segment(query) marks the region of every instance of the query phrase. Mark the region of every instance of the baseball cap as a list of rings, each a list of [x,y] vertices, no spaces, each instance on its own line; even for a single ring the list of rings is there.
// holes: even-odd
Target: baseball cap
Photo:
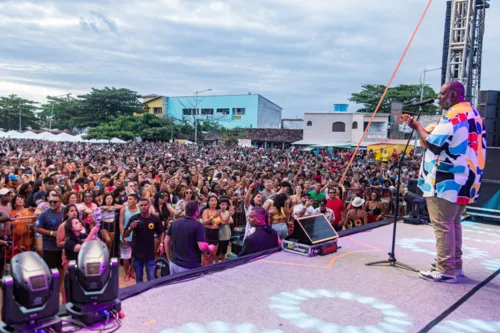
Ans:
[[[4,188],[0,189],[0,196],[6,195],[6,194],[10,193],[10,190],[7,188]]]
[[[16,175],[12,174],[13,175],[9,175],[9,179],[13,181],[18,181],[19,179],[20,178]]]

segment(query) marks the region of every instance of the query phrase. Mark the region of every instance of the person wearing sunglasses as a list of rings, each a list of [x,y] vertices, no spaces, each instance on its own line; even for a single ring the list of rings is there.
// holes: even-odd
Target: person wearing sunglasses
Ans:
[[[35,224],[35,232],[36,232],[42,235],[43,242],[42,249],[42,257],[50,269],[57,268],[60,275],[60,289],[62,289],[64,278],[64,273],[62,261],[62,249],[57,246],[56,237],[58,228],[63,222],[64,214],[62,206],[62,200],[61,196],[57,194],[53,194],[47,199],[50,207],[40,214]]]

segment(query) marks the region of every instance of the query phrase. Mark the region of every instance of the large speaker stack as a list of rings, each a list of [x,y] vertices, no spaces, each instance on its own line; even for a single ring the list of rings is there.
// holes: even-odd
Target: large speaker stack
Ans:
[[[466,212],[475,222],[500,223],[500,205],[498,201],[498,193],[500,190],[500,172],[497,171],[500,164],[500,147],[488,147],[486,155],[486,164],[483,175],[481,185],[480,194],[477,202],[467,207]]]
[[[486,90],[488,91],[481,91],[479,95],[479,102],[478,111],[484,120],[485,130],[486,128],[487,146],[490,147],[500,147],[500,91]]]

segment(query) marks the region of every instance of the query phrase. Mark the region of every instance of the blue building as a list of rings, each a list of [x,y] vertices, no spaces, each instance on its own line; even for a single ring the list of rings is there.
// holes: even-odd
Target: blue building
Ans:
[[[185,119],[192,121],[195,117],[200,121],[204,119],[209,119],[217,122],[221,125],[227,128],[280,128],[281,122],[282,108],[269,100],[258,94],[249,94],[245,95],[216,95],[196,96],[163,97],[162,113],[164,118],[168,118],[176,120]]]

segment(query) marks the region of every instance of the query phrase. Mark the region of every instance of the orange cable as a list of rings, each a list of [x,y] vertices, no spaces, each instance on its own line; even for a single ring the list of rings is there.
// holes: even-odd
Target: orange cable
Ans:
[[[340,180],[340,184],[343,184],[344,179],[358,151],[361,144],[367,133],[370,126],[373,121],[375,116],[379,109],[401,65],[419,29],[421,24],[427,13],[433,0],[429,0],[429,1],[415,29],[395,69],[375,109],[372,115],[354,152],[351,157],[347,166]]]

